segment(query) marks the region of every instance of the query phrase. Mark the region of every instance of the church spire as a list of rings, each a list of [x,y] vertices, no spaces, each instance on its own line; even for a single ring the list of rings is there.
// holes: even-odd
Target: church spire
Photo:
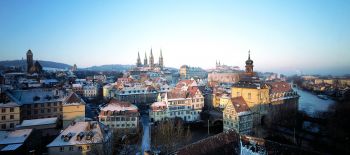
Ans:
[[[150,60],[149,64],[150,62],[150,67],[153,68],[154,66],[154,59],[152,51],[152,47],[150,53],[150,58],[149,62]]]
[[[250,60],[250,50],[249,48],[248,55],[248,60]]]
[[[145,51],[144,64],[145,67],[149,65],[148,64],[147,55]]]
[[[137,67],[141,67],[142,64],[141,63],[140,55],[138,51],[138,56],[136,65]]]

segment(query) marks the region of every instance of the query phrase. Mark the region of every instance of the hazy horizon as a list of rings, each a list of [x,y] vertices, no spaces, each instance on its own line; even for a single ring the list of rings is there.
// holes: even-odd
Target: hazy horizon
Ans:
[[[39,0],[27,1],[13,1],[0,1],[0,36],[1,47],[0,45],[1,60],[12,60],[24,58],[27,50],[32,49],[35,60],[45,60],[65,63],[71,65],[76,64],[82,68],[110,64],[120,64],[135,65],[138,51],[139,50],[142,62],[146,51],[148,57],[152,48],[156,63],[158,60],[159,52],[162,48],[165,66],[178,68],[182,65],[198,66],[206,69],[215,67],[216,61],[232,66],[238,66],[243,70],[249,49],[251,52],[251,57],[254,62],[255,70],[265,72],[276,72],[290,75],[302,72],[306,74],[341,75],[350,73],[350,19],[350,1],[328,1],[324,0],[296,1],[234,1],[111,1],[43,1]]]

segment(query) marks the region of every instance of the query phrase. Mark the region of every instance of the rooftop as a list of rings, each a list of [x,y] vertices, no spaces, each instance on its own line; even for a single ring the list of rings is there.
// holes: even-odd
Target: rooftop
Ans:
[[[134,105],[128,102],[119,101],[113,98],[105,107],[101,108],[101,112],[104,111],[124,111],[137,112],[138,110],[138,108]]]
[[[14,102],[9,102],[7,103],[0,103],[0,108],[13,107],[19,107],[20,105]]]
[[[21,127],[36,126],[41,125],[56,124],[57,120],[57,117],[53,117],[55,118],[49,118],[35,119],[27,120],[23,120],[22,124],[19,126]]]
[[[266,83],[270,88],[270,93],[280,93],[292,91],[292,89],[289,83],[281,81],[282,82],[270,82]]]
[[[52,102],[63,101],[63,100],[68,94],[65,92],[61,90],[56,90],[52,89],[46,90],[48,89],[32,89],[30,90],[16,90],[8,92],[7,94],[11,99],[12,100],[19,104],[26,104],[41,103]]]
[[[109,138],[111,135],[111,133],[105,126],[98,122],[94,121],[88,121],[86,122],[74,122],[70,125],[55,138],[51,143],[46,146],[49,147],[53,147],[62,146],[77,145],[86,144],[101,143],[104,138]]]
[[[231,99],[232,104],[235,109],[236,112],[238,113],[250,111],[250,110],[247,104],[241,95],[240,97],[236,97]]]
[[[85,104],[85,102],[75,93],[69,93],[71,94],[67,97],[66,98],[64,104],[67,105],[76,105]]]
[[[29,136],[32,133],[33,129],[19,129],[21,130],[7,131],[0,131],[0,145],[14,144],[23,143]]]

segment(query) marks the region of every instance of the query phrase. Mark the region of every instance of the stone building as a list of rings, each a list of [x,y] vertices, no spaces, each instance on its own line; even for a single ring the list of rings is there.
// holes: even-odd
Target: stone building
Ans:
[[[101,111],[98,117],[99,117],[99,121],[105,125],[113,129],[120,130],[127,130],[131,132],[135,132],[138,129],[139,125],[139,117],[140,115],[136,106],[128,102],[119,101],[113,98],[110,101],[106,106],[101,108]]]
[[[296,92],[293,91],[288,83],[284,82],[272,82],[268,83],[260,81],[259,79],[253,71],[253,62],[250,58],[250,51],[249,54],[248,59],[246,62],[246,71],[245,75],[241,77],[241,80],[237,83],[233,85],[231,92],[231,97],[235,98],[241,96],[245,101],[250,109],[254,114],[254,125],[263,125],[266,123],[272,124],[272,121],[278,121],[278,119],[282,119],[282,114],[292,113],[290,116],[294,116],[294,115],[297,110],[299,97]]]
[[[248,135],[252,133],[253,125],[253,114],[244,100],[242,96],[239,97],[231,98],[230,101],[225,107],[223,111],[223,127],[225,131],[232,129],[241,134],[248,134]]]
[[[197,84],[195,80],[181,80],[174,89],[168,92],[158,96],[158,102],[156,102],[151,105],[149,114],[151,121],[161,121],[166,119],[175,118],[180,118],[186,122],[195,122],[200,120],[200,114],[204,105],[204,98],[201,92],[198,88]]]
[[[55,89],[32,89],[30,90],[19,90],[9,91],[5,94],[14,102],[20,105],[20,120],[24,120],[44,118],[48,118],[57,117],[64,125],[69,123],[77,118],[85,118],[85,103],[79,96],[74,93]]]
[[[83,121],[79,122],[73,122],[66,128],[49,144],[47,146],[49,155],[76,155],[97,154],[101,154],[110,155],[112,154],[113,138],[112,131],[106,126],[98,122],[94,121]]]
[[[34,74],[32,73],[36,73],[38,74],[43,72],[43,68],[39,62],[37,61],[34,62],[33,58],[33,54],[31,50],[29,49],[26,54],[27,60],[27,73]]]
[[[14,102],[11,102],[7,103],[0,103],[0,130],[5,130],[14,129],[20,122],[20,105]]]
[[[208,74],[206,71],[198,67],[192,67],[185,65],[184,65],[180,67],[179,71],[180,75],[180,79],[187,79],[196,78],[194,79],[198,78],[203,79],[207,78]]]

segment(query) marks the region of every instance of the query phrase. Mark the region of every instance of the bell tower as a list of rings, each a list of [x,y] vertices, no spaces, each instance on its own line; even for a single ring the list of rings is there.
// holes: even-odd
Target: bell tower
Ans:
[[[246,60],[246,66],[245,67],[246,75],[250,76],[254,76],[253,67],[254,67],[253,62],[254,61],[250,59],[250,49],[248,52],[248,60]]]
[[[33,54],[31,50],[29,49],[26,54],[27,66],[27,71],[29,74],[30,70],[34,64],[33,61]]]

